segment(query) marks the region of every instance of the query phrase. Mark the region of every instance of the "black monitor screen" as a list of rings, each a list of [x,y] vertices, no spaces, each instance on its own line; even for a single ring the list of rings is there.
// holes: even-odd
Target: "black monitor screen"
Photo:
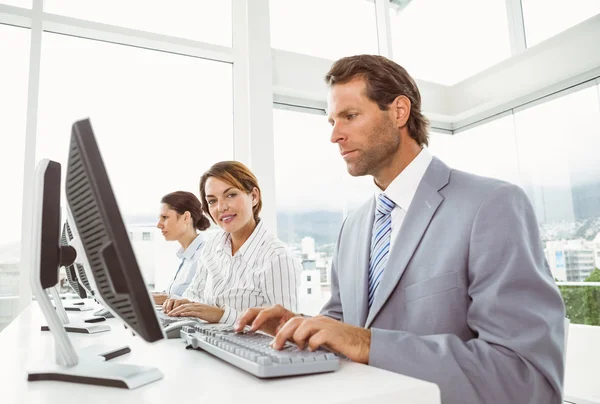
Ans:
[[[66,196],[76,229],[86,254],[88,263],[96,285],[96,291],[113,312],[117,315],[145,340],[152,342],[163,338],[163,332],[157,319],[154,304],[147,289],[133,250],[106,171],[90,121],[87,119],[74,123],[71,136],[66,181]]]

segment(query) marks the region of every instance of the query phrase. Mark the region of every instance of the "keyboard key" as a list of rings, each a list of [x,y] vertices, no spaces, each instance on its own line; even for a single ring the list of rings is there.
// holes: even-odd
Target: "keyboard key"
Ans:
[[[272,364],[272,361],[270,357],[266,356],[262,356],[258,358],[257,357],[257,362],[261,365],[268,365]]]

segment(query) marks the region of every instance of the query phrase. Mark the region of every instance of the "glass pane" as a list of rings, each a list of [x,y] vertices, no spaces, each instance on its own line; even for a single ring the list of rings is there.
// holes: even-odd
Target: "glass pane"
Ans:
[[[509,57],[511,53],[509,40],[505,0],[458,0],[454,1],[442,0],[414,0],[401,10],[390,6],[393,52],[395,61],[402,65],[413,77],[442,84],[452,85],[477,73]]]
[[[300,1],[270,0],[271,46],[275,48],[332,60],[347,56],[366,53],[371,54],[378,54],[377,34],[374,2],[362,0],[306,0]]]
[[[329,297],[329,277],[332,258],[340,227],[345,216],[372,197],[374,190],[371,177],[352,177],[347,173],[345,165],[336,145],[329,142],[331,128],[325,116],[275,109],[274,116],[276,195],[278,234],[281,240],[288,244],[302,259],[304,268],[311,279],[309,284],[306,276],[302,276],[300,310],[306,314],[316,314]],[[310,286],[311,292],[309,297],[307,291]]]
[[[130,0],[125,1],[115,0],[44,0],[44,7],[45,12],[83,19],[102,23],[195,40],[226,46],[231,46],[232,36],[231,0],[180,0],[162,1]]]
[[[430,151],[451,167],[457,169],[485,176],[496,178],[516,184],[520,184],[518,159],[514,131],[513,116],[507,116],[453,135],[434,133],[430,135]]]
[[[600,267],[600,162],[597,157],[597,152],[600,148],[600,94],[598,86],[593,86],[522,111],[515,114],[515,121],[521,173],[528,186],[526,190],[534,205],[539,222],[547,259],[556,280],[576,282],[598,280],[592,274],[595,268]],[[572,322],[598,325],[598,312],[599,308],[596,288],[583,288],[561,287],[567,306],[567,310]]]
[[[521,170],[527,182],[532,184],[529,192],[534,203],[539,222],[548,227],[543,235],[545,239],[564,238],[568,239],[582,237],[592,239],[600,230],[600,223],[594,225],[590,224],[580,227],[591,219],[600,219],[600,162],[597,157],[597,152],[600,148],[600,104],[597,85],[559,98],[514,114]],[[567,222],[572,229],[559,231],[559,227],[564,227]]]
[[[4,4],[23,8],[31,8],[32,6],[32,0],[0,0],[0,4]]]
[[[568,2],[557,0],[522,0],[523,14],[527,43],[528,47],[532,46],[549,38],[591,17],[600,13],[600,0],[580,0]]]
[[[4,231],[0,232],[0,331],[16,316],[19,291],[19,283],[22,205],[24,154],[26,123],[30,30],[0,24],[0,57],[3,61],[0,76],[0,111],[4,112],[0,121],[0,138],[2,142],[2,157],[0,161],[0,188],[3,196],[0,200],[0,210],[3,214],[2,226]]]
[[[600,148],[600,87],[592,86],[587,88],[521,111],[509,116],[455,135],[432,134],[430,144],[432,152],[453,167],[478,174],[499,178],[522,186],[533,204],[539,224],[541,236],[547,261],[556,280],[574,282],[600,282],[600,272],[594,270],[600,267],[600,161],[597,157],[597,152]],[[567,314],[573,323],[600,325],[600,296],[596,287],[579,287],[560,285],[567,308]]]
[[[147,282],[159,288],[166,285],[179,264],[175,254],[180,245],[165,242],[155,226],[161,197],[171,191],[184,190],[199,194],[198,186],[200,175],[214,162],[233,158],[232,66],[225,63],[47,33],[43,39],[37,150],[37,159],[48,158],[61,162],[66,171],[67,148],[72,122],[90,116],[121,211]]]

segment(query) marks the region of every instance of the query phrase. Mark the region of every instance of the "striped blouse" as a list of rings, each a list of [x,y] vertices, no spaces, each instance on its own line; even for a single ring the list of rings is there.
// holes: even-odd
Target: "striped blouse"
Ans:
[[[251,235],[236,253],[232,257],[231,238],[230,234],[222,231],[209,236],[204,245],[194,279],[182,296],[187,299],[225,309],[220,322],[231,326],[248,307],[263,307],[279,304],[292,311],[297,311],[298,289],[300,285],[300,274],[302,266],[300,262],[277,237],[269,233],[260,221]]]

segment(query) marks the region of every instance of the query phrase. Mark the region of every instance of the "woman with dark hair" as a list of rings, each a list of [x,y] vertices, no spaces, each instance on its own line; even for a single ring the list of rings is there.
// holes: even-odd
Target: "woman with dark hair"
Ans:
[[[177,254],[181,262],[167,289],[162,292],[152,294],[156,304],[163,304],[166,299],[170,297],[174,298],[181,297],[196,273],[198,259],[204,243],[204,236],[200,233],[210,227],[209,219],[203,214],[201,202],[192,192],[178,191],[165,195],[161,200],[159,220],[157,226],[167,241],[177,241],[181,246]]]
[[[278,304],[292,311],[297,310],[297,295],[300,279],[301,264],[278,238],[267,230],[259,216],[262,205],[261,194],[256,177],[244,164],[233,161],[224,161],[214,165],[201,176],[200,191],[203,211],[223,230],[209,237],[202,252],[197,273],[181,299],[167,299],[163,306],[163,312],[171,316],[197,317],[209,322],[218,322],[232,325],[243,311],[251,307],[261,307]]]

